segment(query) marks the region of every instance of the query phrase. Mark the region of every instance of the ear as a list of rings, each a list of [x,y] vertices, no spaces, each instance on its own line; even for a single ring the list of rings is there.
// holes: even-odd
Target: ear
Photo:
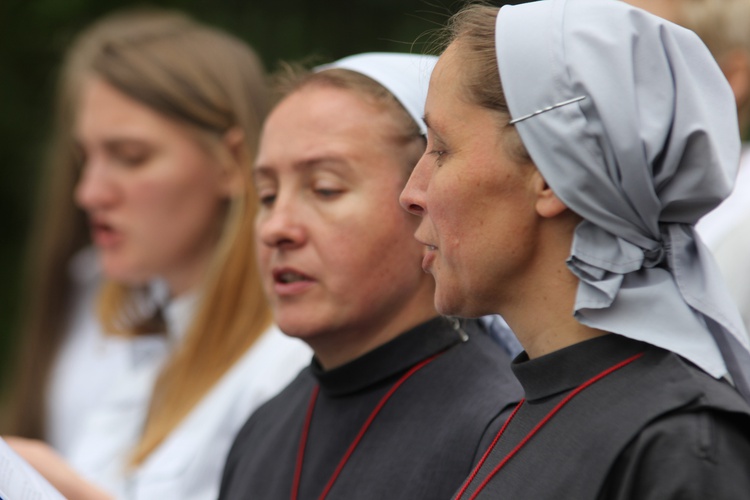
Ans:
[[[532,186],[536,196],[535,209],[539,216],[546,218],[551,218],[561,214],[567,210],[567,206],[559,199],[549,186],[539,171],[536,169],[532,176]]]
[[[221,144],[225,154],[222,155],[224,160],[221,163],[222,188],[229,199],[244,194],[247,188],[247,184],[246,180],[249,173],[244,170],[248,168],[248,152],[245,146],[245,136],[243,130],[237,127],[233,127],[224,134],[221,140]]]

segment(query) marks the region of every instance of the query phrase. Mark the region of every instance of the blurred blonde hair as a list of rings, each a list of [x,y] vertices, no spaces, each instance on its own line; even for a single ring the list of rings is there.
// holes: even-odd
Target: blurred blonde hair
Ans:
[[[732,50],[740,49],[750,54],[750,0],[677,0],[677,22],[683,26],[694,31],[702,39],[717,60]]]
[[[744,140],[748,140],[750,131],[750,0],[675,0],[679,3],[676,22],[693,31],[701,38],[716,59],[729,82],[735,95],[738,112],[740,132]]]
[[[255,266],[253,218],[257,204],[249,187],[251,160],[256,154],[258,133],[269,106],[263,68],[254,52],[243,42],[226,33],[200,24],[181,13],[143,9],[116,13],[98,21],[78,37],[67,54],[59,81],[55,134],[48,163],[49,172],[33,246],[37,251],[33,258],[34,277],[29,289],[32,302],[27,312],[25,360],[14,413],[14,433],[34,437],[43,437],[44,394],[51,366],[66,330],[71,284],[66,270],[71,256],[88,243],[87,228],[82,212],[71,202],[80,167],[70,129],[73,124],[82,80],[94,74],[131,98],[195,131],[199,141],[222,163],[233,162],[245,178],[245,192],[230,202],[221,239],[200,292],[202,299],[183,342],[171,356],[163,370],[153,392],[145,429],[132,457],[132,465],[140,464],[166,437],[271,323],[271,313],[266,303]],[[139,317],[140,308],[132,306],[138,290],[117,282],[105,281],[99,299],[99,315],[105,330],[123,335],[154,333],[148,318]],[[221,140],[234,129],[242,130],[244,150],[238,163]]]

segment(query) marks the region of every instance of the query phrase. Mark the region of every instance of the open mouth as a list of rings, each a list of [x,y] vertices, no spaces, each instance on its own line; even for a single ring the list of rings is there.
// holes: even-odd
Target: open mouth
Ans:
[[[273,276],[276,283],[286,284],[309,281],[313,281],[310,277],[302,273],[292,270],[281,270],[277,271],[274,271]]]
[[[119,241],[120,233],[111,225],[103,222],[95,221],[90,222],[90,229],[92,238],[96,244],[102,247],[108,247],[115,244]]]

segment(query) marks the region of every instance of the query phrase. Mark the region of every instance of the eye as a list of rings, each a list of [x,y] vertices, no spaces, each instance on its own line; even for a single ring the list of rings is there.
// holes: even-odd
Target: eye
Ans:
[[[108,149],[114,161],[126,167],[138,167],[148,162],[152,155],[153,150],[150,146],[140,141],[123,140],[125,141],[116,141],[109,145]]]
[[[434,161],[437,166],[440,166],[441,162],[448,152],[448,150],[443,140],[434,134],[433,130],[428,130],[427,139],[427,143],[425,153],[426,156],[434,157]]]
[[[276,195],[264,195],[266,196],[261,196],[259,199],[260,204],[264,207],[271,207],[273,204],[275,200]]]
[[[447,153],[447,151],[443,149],[431,149],[426,152],[426,154],[435,157],[435,164],[440,167],[442,161]]]
[[[339,181],[331,176],[327,175],[322,175],[317,179],[312,179],[310,187],[314,194],[319,198],[326,200],[333,199],[343,194],[345,190]]]
[[[314,190],[315,194],[320,198],[326,200],[332,200],[339,197],[344,191],[340,189],[322,188]]]
[[[132,155],[120,155],[115,158],[120,164],[130,167],[137,167],[147,162],[149,157],[149,156],[145,154]]]
[[[265,189],[261,189],[257,191],[258,199],[260,205],[267,208],[272,206],[276,198],[276,191],[266,188]]]

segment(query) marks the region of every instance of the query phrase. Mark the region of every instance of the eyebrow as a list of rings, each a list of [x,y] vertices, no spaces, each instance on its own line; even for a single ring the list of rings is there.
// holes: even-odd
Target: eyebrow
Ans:
[[[318,157],[315,157],[294,163],[293,168],[296,170],[309,170],[320,164],[330,164],[330,163],[344,166],[348,166],[350,164],[343,159],[333,156],[322,156]],[[270,165],[258,164],[253,169],[253,176],[260,175],[270,175],[275,169]]]
[[[434,125],[431,122],[429,115],[426,112],[423,118],[424,122],[427,128],[435,137],[438,141],[443,142],[442,135],[436,130]]]

